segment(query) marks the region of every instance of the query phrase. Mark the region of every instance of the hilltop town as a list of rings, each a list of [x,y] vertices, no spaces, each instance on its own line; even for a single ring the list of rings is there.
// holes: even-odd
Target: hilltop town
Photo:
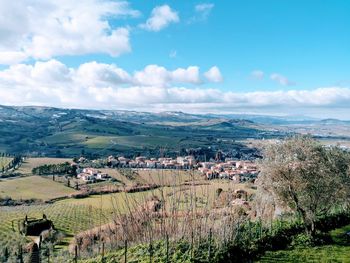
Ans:
[[[194,170],[199,172],[205,178],[209,180],[214,179],[228,179],[237,183],[256,178],[259,173],[256,162],[249,160],[233,160],[227,157],[224,161],[220,160],[211,160],[206,162],[198,161],[192,156],[180,156],[176,158],[148,158],[141,156],[131,159],[122,156],[118,157],[110,156],[107,159],[107,166],[113,168],[125,168],[147,170],[147,169]],[[85,167],[90,161],[83,157],[77,159],[77,163],[71,164],[77,166],[77,178],[89,182],[100,180],[105,180],[111,177],[107,173],[103,173],[98,170],[91,167]]]

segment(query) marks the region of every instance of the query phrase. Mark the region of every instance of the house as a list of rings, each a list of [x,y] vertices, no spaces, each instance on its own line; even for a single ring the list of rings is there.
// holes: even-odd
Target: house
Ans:
[[[96,177],[96,178],[100,180],[104,180],[110,178],[110,176],[106,173],[98,173]]]
[[[91,175],[87,173],[80,173],[82,174],[78,174],[77,178],[82,180],[86,182],[94,182],[96,181],[96,177],[95,175]]]
[[[140,157],[136,157],[135,160],[136,162],[141,163],[142,162],[143,164],[146,160],[146,157],[142,156],[138,156]]]

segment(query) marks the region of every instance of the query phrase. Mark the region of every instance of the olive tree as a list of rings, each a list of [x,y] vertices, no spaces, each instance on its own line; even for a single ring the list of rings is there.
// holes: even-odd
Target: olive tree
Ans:
[[[300,216],[304,223],[307,232],[310,236],[315,234],[315,222],[317,218],[328,214],[332,209],[347,206],[349,202],[350,177],[349,170],[350,161],[349,154],[336,147],[325,147],[320,144],[308,136],[297,136],[269,145],[264,151],[264,157],[261,163],[260,168],[261,172],[257,181],[258,188],[257,203],[262,204],[264,200],[273,202],[273,207],[277,206],[285,210],[296,213]]]

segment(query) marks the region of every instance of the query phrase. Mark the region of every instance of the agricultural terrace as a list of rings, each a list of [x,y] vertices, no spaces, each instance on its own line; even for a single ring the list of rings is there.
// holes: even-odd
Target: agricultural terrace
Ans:
[[[0,181],[0,197],[10,197],[15,200],[24,199],[39,199],[45,201],[50,199],[69,195],[77,192],[71,188],[65,186],[64,184],[53,181],[49,178],[46,178],[38,176],[29,176],[18,178],[8,179]]]
[[[53,164],[58,164],[68,162],[72,162],[72,160],[71,159],[61,158],[28,158],[23,162],[17,172],[23,175],[32,175],[32,169],[39,166]]]

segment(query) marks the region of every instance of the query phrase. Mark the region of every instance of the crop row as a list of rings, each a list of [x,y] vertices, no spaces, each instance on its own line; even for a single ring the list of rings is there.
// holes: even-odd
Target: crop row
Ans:
[[[55,228],[68,235],[73,235],[98,225],[107,223],[111,217],[107,212],[87,205],[75,205],[67,203],[62,204],[52,204],[29,206],[5,207],[0,207],[0,248],[8,247],[9,248],[13,248],[28,241],[28,240],[21,235],[18,231],[17,222],[24,219],[26,215],[30,218],[41,218],[44,213],[49,219],[53,221]]]

